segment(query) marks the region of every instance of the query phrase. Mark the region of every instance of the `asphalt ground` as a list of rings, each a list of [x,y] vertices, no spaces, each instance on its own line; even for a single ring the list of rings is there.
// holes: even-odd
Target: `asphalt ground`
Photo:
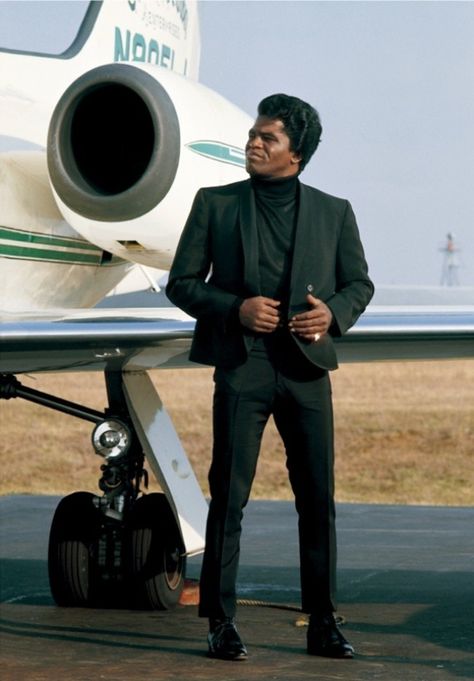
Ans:
[[[445,681],[474,679],[473,635],[474,631],[474,508],[461,508],[342,504],[338,506],[339,584],[339,614],[347,620],[342,631],[357,650],[354,660],[330,660],[305,654],[305,626],[296,626],[300,613],[285,608],[240,605],[237,625],[250,653],[247,662],[227,662],[206,658],[206,621],[198,619],[195,605],[181,606],[171,612],[59,608],[54,604],[49,591],[46,558],[49,527],[58,497],[9,496],[0,498],[0,598],[1,602],[0,677],[4,681],[78,680],[105,679],[109,681],[168,679],[179,681],[251,681],[255,679],[290,681],[317,679],[321,681]],[[251,501],[245,514],[239,583],[239,598],[283,605],[299,605],[298,554],[295,511],[291,502]],[[198,578],[200,559],[190,560],[188,577]]]

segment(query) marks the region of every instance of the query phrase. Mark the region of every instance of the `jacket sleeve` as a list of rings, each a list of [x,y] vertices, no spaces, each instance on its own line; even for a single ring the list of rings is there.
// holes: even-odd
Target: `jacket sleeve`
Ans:
[[[169,299],[188,314],[196,318],[205,317],[225,318],[235,311],[240,299],[236,295],[219,288],[208,282],[208,277],[212,267],[212,243],[211,220],[209,202],[205,189],[200,189],[196,196],[181,236],[170,272],[166,292]]]
[[[362,313],[373,296],[374,286],[368,275],[368,268],[354,213],[349,202],[346,202],[346,208],[336,254],[336,291],[326,302],[333,314],[333,321],[330,331],[333,336],[343,335],[356,321]]]

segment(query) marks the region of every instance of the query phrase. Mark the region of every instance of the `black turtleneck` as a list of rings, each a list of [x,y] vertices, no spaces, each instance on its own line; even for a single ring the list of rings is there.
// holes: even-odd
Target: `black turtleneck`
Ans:
[[[260,289],[262,295],[282,301],[280,309],[284,317],[287,310],[292,258],[297,211],[298,177],[294,176],[270,180],[252,176],[251,181],[255,196],[256,204],[256,218],[258,234]]]

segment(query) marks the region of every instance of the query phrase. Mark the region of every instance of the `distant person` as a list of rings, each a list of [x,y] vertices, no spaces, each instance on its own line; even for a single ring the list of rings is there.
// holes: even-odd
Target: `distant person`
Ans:
[[[445,246],[441,249],[445,254],[442,271],[441,281],[441,285],[454,286],[459,285],[458,273],[459,261],[457,254],[459,249],[455,246],[454,237],[451,233],[447,233],[446,242]]]
[[[352,658],[354,650],[336,626],[336,538],[335,534],[333,424],[331,392],[328,370],[338,368],[333,338],[342,335],[355,323],[374,293],[353,212],[349,203],[301,183],[298,177],[319,144],[322,129],[317,111],[302,100],[280,93],[262,100],[246,146],[246,168],[251,178],[231,185],[199,189],[183,232],[170,273],[167,291],[170,300],[197,319],[190,360],[215,366],[213,457],[209,475],[211,497],[200,586],[200,616],[209,618],[208,655],[227,660],[244,660],[248,655],[235,626],[237,575],[242,512],[248,500],[256,467],[263,430],[271,414],[285,445],[289,475],[299,517],[302,607],[310,616],[307,643],[307,653],[339,658]]]

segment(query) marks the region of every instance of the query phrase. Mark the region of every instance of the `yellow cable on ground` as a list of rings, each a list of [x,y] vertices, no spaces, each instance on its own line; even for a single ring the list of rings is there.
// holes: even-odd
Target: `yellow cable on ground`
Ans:
[[[303,613],[295,622],[295,626],[299,627],[308,626],[309,624],[309,615],[302,612],[301,608],[295,605],[261,600],[245,599],[237,599],[237,605],[244,606],[266,607],[291,611]],[[344,625],[347,619],[343,616],[336,616],[335,619],[337,625]]]

